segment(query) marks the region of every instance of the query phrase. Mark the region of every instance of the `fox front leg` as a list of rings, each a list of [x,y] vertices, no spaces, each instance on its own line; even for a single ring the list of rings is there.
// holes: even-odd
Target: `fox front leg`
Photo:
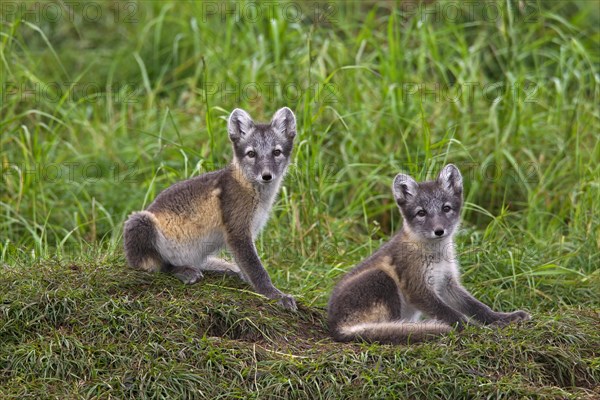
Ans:
[[[437,319],[457,328],[457,329],[462,330],[469,320],[460,312],[455,309],[445,302],[443,298],[439,296],[436,292],[422,287],[422,293],[415,293],[407,294],[407,298],[410,303],[415,305],[420,310],[432,317]]]
[[[238,235],[232,235],[230,234],[228,238],[228,246],[232,253],[237,264],[243,272],[244,275],[257,292],[271,299],[278,299],[278,303],[286,309],[297,310],[295,299],[291,296],[282,292],[274,286],[267,272],[263,266],[257,253],[250,234]]]
[[[494,311],[490,307],[478,300],[472,295],[458,282],[454,279],[450,279],[444,292],[446,301],[456,309],[468,316],[484,324],[506,324],[515,321],[528,320],[532,317],[524,311],[519,310],[514,312],[507,313]]]

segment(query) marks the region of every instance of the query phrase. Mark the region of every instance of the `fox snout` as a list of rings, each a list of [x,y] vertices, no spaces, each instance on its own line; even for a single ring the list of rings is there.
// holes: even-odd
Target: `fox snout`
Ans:
[[[429,236],[435,239],[439,239],[447,236],[451,233],[452,229],[451,225],[448,221],[444,220],[443,216],[435,215],[432,218],[428,227],[429,229]]]
[[[260,176],[259,182],[260,181],[263,183],[267,183],[271,182],[274,178],[273,173],[269,170],[263,170]]]
[[[275,181],[278,175],[279,171],[278,166],[276,163],[265,160],[261,160],[254,166],[254,173],[256,181],[262,184],[266,184]]]

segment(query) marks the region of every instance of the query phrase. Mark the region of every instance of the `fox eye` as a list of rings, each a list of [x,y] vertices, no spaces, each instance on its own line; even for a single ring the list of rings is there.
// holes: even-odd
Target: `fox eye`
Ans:
[[[277,149],[273,151],[273,155],[276,157],[281,155],[282,153],[282,151],[278,149]]]
[[[452,208],[448,205],[444,205],[446,206],[443,206],[442,210],[445,214],[446,213],[450,212]]]
[[[246,155],[246,156],[250,158],[254,158],[256,155],[257,154],[253,151],[251,150],[247,152]]]
[[[423,217],[428,213],[424,210],[423,209],[419,210],[416,214],[418,216]]]

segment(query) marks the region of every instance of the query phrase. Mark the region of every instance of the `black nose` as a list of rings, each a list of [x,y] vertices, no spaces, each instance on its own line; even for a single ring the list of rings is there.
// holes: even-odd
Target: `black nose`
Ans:
[[[444,230],[442,229],[438,229],[434,231],[435,235],[438,236],[442,236],[444,234]]]
[[[266,173],[262,175],[262,179],[265,181],[270,181],[272,179],[272,175],[270,173]]]

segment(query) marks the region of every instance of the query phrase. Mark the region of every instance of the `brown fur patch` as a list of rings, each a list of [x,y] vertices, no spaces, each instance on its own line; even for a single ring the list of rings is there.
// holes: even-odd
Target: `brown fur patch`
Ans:
[[[241,186],[246,189],[254,192],[254,187],[253,189],[252,185],[244,175],[244,174],[241,168],[238,163],[234,161],[232,164],[233,165],[232,172],[232,176],[240,185]]]
[[[190,208],[181,213],[170,210],[163,210],[156,212],[156,226],[166,238],[184,242],[198,238],[206,235],[215,229],[222,226],[221,213],[221,209],[218,196],[220,189],[214,189],[209,196],[194,199]]]
[[[342,292],[342,291],[346,291],[349,286],[353,285],[355,281],[360,280],[364,275],[370,273],[373,269],[370,265],[369,267],[364,269],[358,273],[355,274],[342,281],[338,284],[340,287],[339,291]]]
[[[161,267],[161,261],[153,258],[146,258],[137,267],[141,269],[148,272],[155,272],[159,271]]]
[[[385,256],[375,267],[386,273],[395,283],[399,290],[401,286],[400,279],[396,271],[396,269],[392,264],[392,260],[390,256]]]
[[[390,319],[390,311],[386,305],[382,303],[377,303],[372,306],[366,310],[360,312],[356,312],[352,314],[344,321],[343,325],[352,325],[362,323],[373,323],[389,321]]]
[[[340,283],[342,290],[346,290],[346,288],[352,285],[357,281],[359,281],[364,278],[364,275],[372,272],[375,270],[380,270],[390,277],[394,282],[400,291],[400,280],[394,266],[391,264],[392,260],[390,256],[385,256],[371,261],[368,266],[361,271],[349,277],[345,280]]]

